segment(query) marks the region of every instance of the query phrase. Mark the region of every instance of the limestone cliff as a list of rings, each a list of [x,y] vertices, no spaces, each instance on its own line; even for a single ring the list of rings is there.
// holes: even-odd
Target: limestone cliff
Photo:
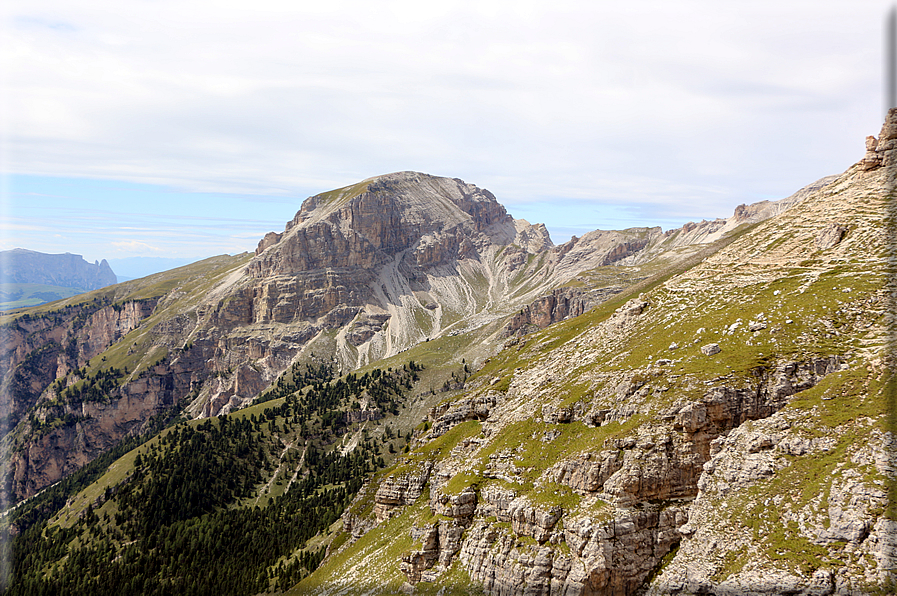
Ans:
[[[55,380],[77,369],[134,329],[152,312],[156,299],[129,301],[120,305],[112,305],[107,302],[94,301],[63,309],[52,316],[26,316],[18,318],[13,324],[0,327],[0,336],[4,352],[0,362],[0,409],[3,413],[5,423],[14,428],[26,410],[32,406],[43,390]]]

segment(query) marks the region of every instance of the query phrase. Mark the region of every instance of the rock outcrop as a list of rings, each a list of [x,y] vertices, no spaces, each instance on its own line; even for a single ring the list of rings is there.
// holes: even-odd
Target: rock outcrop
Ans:
[[[820,232],[815,239],[815,243],[818,248],[822,250],[828,249],[833,247],[840,243],[843,238],[849,230],[848,227],[837,223],[832,223],[831,225]]]
[[[441,489],[453,474],[444,462],[430,478],[430,509],[437,515],[453,518],[454,535],[437,523],[429,529],[423,549],[403,554],[401,568],[411,584],[435,579],[450,566],[456,553],[471,575],[491,594],[631,594],[684,536],[680,530],[687,520],[691,501],[698,495],[700,483],[710,468],[711,456],[719,452],[716,441],[746,421],[768,418],[784,406],[787,398],[813,387],[822,378],[841,369],[837,357],[802,363],[792,363],[753,372],[758,383],[754,388],[736,389],[723,386],[711,388],[701,401],[675,405],[660,414],[660,422],[642,425],[630,436],[608,442],[609,450],[583,453],[550,466],[540,480],[545,487],[563,485],[595,502],[600,498],[613,502],[601,507],[602,516],[577,516],[574,508],[536,505],[513,489],[487,483],[477,491],[469,486],[456,495],[445,495]],[[478,419],[470,414],[474,403],[467,397],[435,419],[439,421],[452,411],[452,421]],[[521,470],[513,467],[491,477],[515,481]],[[489,409],[480,409],[483,420],[490,421]],[[489,441],[481,439],[473,449],[486,447]],[[529,549],[521,538],[531,539],[534,545]],[[551,443],[560,433],[542,439]],[[433,426],[435,437],[445,433]]]
[[[897,108],[891,108],[888,112],[878,138],[871,136],[866,136],[866,152],[859,164],[864,171],[868,171],[883,167],[891,166],[897,163],[897,127]]]
[[[455,402],[444,403],[431,409],[428,413],[428,419],[433,425],[429,433],[430,438],[437,438],[458,424],[470,420],[484,420],[488,418],[501,396],[496,392],[487,392],[483,395],[473,396],[464,398]]]
[[[380,484],[375,494],[374,516],[378,522],[382,521],[387,518],[391,511],[397,508],[413,504],[421,495],[429,479],[432,464],[428,462],[417,469],[398,475],[391,475]]]
[[[612,522],[600,523],[588,518],[570,519],[561,534],[568,549],[562,551],[549,545],[537,546],[522,545],[517,535],[504,532],[487,523],[475,522],[458,556],[470,570],[471,577],[481,584],[486,593],[500,595],[529,594],[540,596],[583,594],[632,594],[641,584],[641,579],[651,571],[680,539],[675,529],[687,519],[684,508],[649,506],[642,510],[620,510]]]
[[[598,302],[592,293],[573,287],[557,288],[550,293],[525,306],[505,327],[505,335],[523,334],[533,330],[543,329],[550,325],[570,317],[579,316],[591,308]]]
[[[714,456],[706,463],[699,485],[700,492],[689,510],[688,522],[679,529],[687,537],[676,556],[648,592],[653,596],[672,593],[767,594],[839,594],[868,593],[889,584],[889,566],[894,560],[894,539],[897,529],[892,521],[876,517],[875,511],[882,511],[888,502],[887,489],[868,485],[855,472],[845,471],[842,478],[832,479],[827,492],[808,495],[816,505],[771,520],[768,511],[782,510],[788,495],[769,488],[777,476],[789,477],[795,468],[829,458],[840,442],[833,436],[805,437],[808,420],[794,413],[781,412],[756,424],[740,427],[714,443]],[[887,472],[883,463],[891,457],[893,447],[886,436],[873,431],[868,442],[847,446],[852,461]],[[719,504],[734,501],[746,509],[749,519],[726,516]],[[806,545],[801,552],[790,551],[783,542],[797,539]],[[852,562],[862,556],[875,564],[864,569]],[[795,489],[805,492],[808,488],[799,486]]]

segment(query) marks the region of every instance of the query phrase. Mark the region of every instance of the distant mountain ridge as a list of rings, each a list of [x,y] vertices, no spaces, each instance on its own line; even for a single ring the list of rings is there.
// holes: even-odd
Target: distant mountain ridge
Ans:
[[[117,277],[105,259],[100,262],[89,263],[80,255],[68,253],[60,254],[48,254],[20,248],[0,252],[0,263],[2,263],[4,283],[18,283],[41,284],[80,289],[86,291],[97,289],[117,283]]]
[[[0,311],[4,311],[35,306],[70,297],[117,283],[118,279],[106,260],[92,264],[84,260],[81,255],[68,253],[62,254],[48,254],[19,248],[0,252]]]

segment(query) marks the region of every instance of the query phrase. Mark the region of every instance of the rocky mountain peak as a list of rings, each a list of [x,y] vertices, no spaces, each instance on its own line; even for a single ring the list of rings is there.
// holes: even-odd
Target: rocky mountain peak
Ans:
[[[433,209],[431,216],[453,218],[456,208],[470,216],[479,223],[491,224],[509,217],[491,192],[457,178],[448,178],[410,171],[402,171],[368,178],[358,183],[311,197],[304,202],[296,218],[287,228],[313,216],[313,212],[323,208],[326,215],[334,208],[340,208],[351,202],[357,203],[370,199],[370,195],[381,194],[413,219],[419,219],[421,208]],[[434,196],[440,196],[443,200],[433,204]],[[448,200],[455,208],[450,207],[444,200]]]
[[[446,258],[468,254],[477,247],[489,243],[503,245],[513,242],[517,234],[514,220],[489,191],[455,178],[443,178],[415,172],[397,172],[367,179],[356,184],[316,195],[305,200],[296,216],[287,224],[283,233],[269,233],[260,241],[255,258],[246,270],[254,277],[293,273],[326,267],[373,267],[411,249],[417,253],[419,265],[433,264]],[[434,245],[439,245],[440,250],[433,251]]]

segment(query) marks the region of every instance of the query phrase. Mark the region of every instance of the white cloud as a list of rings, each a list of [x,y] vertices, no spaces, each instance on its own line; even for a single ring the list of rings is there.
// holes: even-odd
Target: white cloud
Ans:
[[[3,224],[5,231],[19,231],[40,232],[44,233],[53,231],[52,227],[18,223],[11,219],[6,219]]]
[[[140,241],[132,240],[131,241],[111,242],[111,245],[119,252],[133,252],[140,253],[148,251],[153,252],[162,252],[162,249],[159,248]]]
[[[786,195],[821,176],[839,172],[862,156],[864,136],[878,132],[881,116],[881,32],[887,2],[875,0],[847,3],[789,2],[718,3],[709,1],[610,3],[554,2],[353,2],[287,4],[280,2],[72,2],[13,0],[3,26],[6,47],[2,65],[8,90],[10,170],[21,173],[109,178],[165,184],[197,191],[293,194],[342,186],[375,174],[407,169],[459,177],[491,189],[506,205],[563,198],[598,204],[640,204],[688,218],[728,215],[736,203]]]

